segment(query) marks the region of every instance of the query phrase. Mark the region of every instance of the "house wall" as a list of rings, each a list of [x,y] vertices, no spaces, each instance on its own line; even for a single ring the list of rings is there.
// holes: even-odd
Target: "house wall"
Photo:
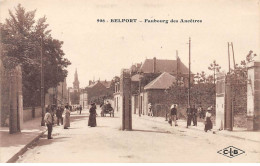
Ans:
[[[132,114],[139,114],[138,102],[139,96],[137,95],[132,95],[131,98],[132,104],[131,102],[132,106],[131,109],[132,107]]]
[[[148,90],[143,93],[144,100],[143,98],[143,111],[145,115],[148,115],[148,104],[151,103],[152,105],[152,110],[154,114],[154,116],[160,116],[164,117],[167,110],[168,111],[169,107],[167,103],[167,101],[165,101],[166,97],[165,90]]]
[[[80,94],[80,105],[81,105],[83,109],[87,109],[88,107],[87,93],[85,92],[84,92]]]
[[[122,98],[120,94],[121,93],[115,93],[114,96],[114,109],[115,113],[119,113],[122,112]]]

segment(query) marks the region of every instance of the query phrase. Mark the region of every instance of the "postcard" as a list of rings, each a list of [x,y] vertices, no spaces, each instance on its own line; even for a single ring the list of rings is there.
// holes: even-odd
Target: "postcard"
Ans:
[[[134,0],[130,1],[108,0],[43,0],[0,0],[0,37],[1,41],[0,58],[0,111],[1,115],[0,140],[0,163],[260,163],[260,158],[260,83],[260,0],[219,0],[215,1],[203,0]]]

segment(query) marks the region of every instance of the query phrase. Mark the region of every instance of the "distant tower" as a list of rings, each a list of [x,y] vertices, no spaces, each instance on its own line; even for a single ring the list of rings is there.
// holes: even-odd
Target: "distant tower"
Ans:
[[[73,88],[78,90],[79,92],[79,84],[80,84],[78,79],[77,68],[74,75],[74,77]]]

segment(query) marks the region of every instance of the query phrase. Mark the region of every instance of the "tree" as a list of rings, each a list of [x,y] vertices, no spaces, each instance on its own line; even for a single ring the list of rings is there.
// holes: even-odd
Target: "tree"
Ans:
[[[198,73],[194,76],[194,81],[196,84],[205,83],[207,82],[206,73],[203,71],[200,73],[196,72]]]
[[[10,18],[7,18],[4,24],[1,24],[0,28],[2,48],[1,49],[1,58],[6,68],[12,68],[20,64],[22,68],[23,82],[23,91],[24,105],[29,106],[40,103],[40,58],[41,48],[42,48],[44,72],[45,94],[50,87],[56,87],[59,83],[63,81],[67,75],[67,66],[71,64],[68,59],[64,58],[64,53],[62,47],[63,42],[56,39],[53,39],[50,33],[52,31],[47,29],[48,25],[46,22],[46,17],[43,17],[36,21],[35,18],[35,14],[36,10],[26,12],[25,8],[19,4],[15,9],[15,14],[10,9],[9,12]]]
[[[215,80],[216,80],[215,75],[216,77],[216,72],[220,72],[218,71],[221,69],[221,65],[220,67],[219,64],[216,63],[216,60],[214,60],[213,63],[211,63],[209,67],[208,68],[208,69],[213,71],[213,79],[214,81],[213,81],[215,85]]]

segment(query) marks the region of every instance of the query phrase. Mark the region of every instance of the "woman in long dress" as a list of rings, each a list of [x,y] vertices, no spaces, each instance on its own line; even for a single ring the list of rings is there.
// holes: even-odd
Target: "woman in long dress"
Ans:
[[[89,117],[88,126],[92,127],[96,127],[96,107],[95,103],[91,103],[91,107],[89,111],[90,115],[89,113]]]
[[[211,119],[211,108],[208,108],[206,113],[205,122],[205,126],[204,131],[207,132],[207,131],[212,129],[213,125]]]
[[[64,126],[64,129],[68,129],[69,126],[70,128],[70,113],[71,113],[68,106],[65,106],[65,111],[64,109],[65,114],[63,122]]]

